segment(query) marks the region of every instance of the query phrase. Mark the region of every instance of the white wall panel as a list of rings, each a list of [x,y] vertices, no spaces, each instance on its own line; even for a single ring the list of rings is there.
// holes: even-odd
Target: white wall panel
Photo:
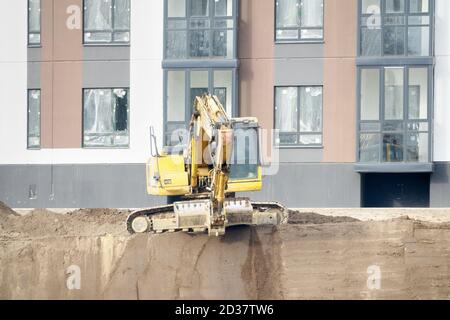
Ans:
[[[26,91],[27,87],[27,0],[0,0],[0,38],[2,42],[0,52],[0,164],[10,161],[25,161],[26,152],[27,112],[27,95]]]
[[[434,106],[435,112],[434,123],[435,121],[434,134],[434,161],[450,161],[450,128],[449,124],[450,120],[450,39],[449,35],[450,27],[450,1],[446,0],[436,0],[436,20],[435,43],[436,60],[435,75],[435,102]]]
[[[131,132],[129,149],[61,149],[30,151],[26,149],[27,117],[26,111],[27,102],[27,0],[0,0],[1,7],[9,10],[0,10],[0,36],[2,40],[2,48],[0,52],[0,164],[64,164],[145,163],[149,156],[149,126],[154,126],[160,141],[162,141],[163,111],[163,74],[161,65],[163,49],[163,0],[133,0],[131,7],[131,34],[130,89],[130,126]]]

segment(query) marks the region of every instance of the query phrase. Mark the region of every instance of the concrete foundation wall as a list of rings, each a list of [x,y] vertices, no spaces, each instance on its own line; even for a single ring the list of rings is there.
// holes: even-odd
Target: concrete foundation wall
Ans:
[[[162,204],[165,198],[152,198],[146,194],[145,177],[145,165],[27,165],[25,166],[0,166],[0,199],[12,207],[21,208],[112,208],[131,208],[144,207]]]
[[[446,208],[450,207],[450,163],[440,162],[442,163],[435,163],[435,167],[434,172],[431,176],[430,193],[430,203],[431,207],[440,208]]]
[[[0,166],[0,200],[15,208],[135,208],[159,205],[165,202],[165,197],[151,197],[146,194],[145,177],[145,164],[74,164],[70,165],[12,165]],[[237,195],[247,196],[256,201],[278,201],[289,207],[342,208],[357,208],[361,206],[361,175],[355,172],[353,164],[286,163],[282,163],[277,174],[272,176],[265,176],[263,182],[263,191]],[[431,175],[430,190],[430,205],[433,209],[450,207],[450,163],[435,163],[435,172]]]
[[[246,194],[253,200],[268,201],[278,201],[289,207],[305,208],[309,207],[326,208],[337,208],[342,207],[347,208],[360,207],[361,203],[360,194],[360,175],[354,171],[353,165],[349,164],[300,164],[282,164],[277,175],[264,177],[263,184],[263,191],[255,193]]]
[[[145,177],[145,165],[141,164],[129,165],[108,165],[16,165],[0,166],[0,200],[15,208],[134,208],[152,206],[164,203],[165,197],[151,197],[146,194]],[[254,200],[269,201],[278,201],[290,207],[360,207],[360,176],[353,171],[353,166],[346,164],[308,164],[282,164],[277,175],[264,177],[264,187],[262,192],[245,194]]]

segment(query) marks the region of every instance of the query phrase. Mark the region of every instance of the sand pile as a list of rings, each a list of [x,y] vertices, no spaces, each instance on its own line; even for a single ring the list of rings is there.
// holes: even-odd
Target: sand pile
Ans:
[[[5,217],[11,215],[17,215],[17,213],[13,210],[7,206],[7,205],[0,201],[0,220],[1,218],[1,217]]]
[[[106,235],[111,235],[118,236],[127,234],[125,223],[127,217],[131,211],[125,211],[106,209],[84,209],[75,211],[68,214],[60,214],[52,212],[48,210],[37,209],[27,215],[23,216],[8,214],[3,214],[2,223],[2,231],[0,238],[7,239],[32,238],[65,237],[73,236],[94,237]]]
[[[226,235],[220,238],[179,233],[158,235],[128,235],[124,226],[128,211],[100,209],[80,210],[64,215],[45,210],[36,210],[26,216],[16,216],[7,208],[2,207],[0,218],[0,299],[242,299],[450,299],[450,225],[446,223],[428,223],[405,218],[397,218],[384,221],[361,221],[347,217],[344,210],[342,216],[330,217],[310,212],[292,212],[288,224],[277,227],[241,227],[228,229]],[[81,272],[80,288],[74,290],[67,287],[68,273],[75,267]],[[379,282],[368,281],[375,275],[380,276]]]

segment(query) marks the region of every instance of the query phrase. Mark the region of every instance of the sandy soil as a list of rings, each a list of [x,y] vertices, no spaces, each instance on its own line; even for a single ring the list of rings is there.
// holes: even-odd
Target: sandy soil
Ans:
[[[5,206],[0,206],[0,299],[278,299],[450,299],[450,224],[425,222],[410,219],[408,214],[400,214],[400,218],[383,221],[361,221],[348,211],[343,210],[331,215],[323,211],[318,214],[311,210],[292,213],[288,224],[274,228],[233,228],[222,238],[210,238],[204,235],[175,234],[130,236],[125,232],[125,220],[129,212],[118,210],[79,210],[63,215],[44,210],[36,210],[22,218]],[[71,266],[79,266],[81,273],[81,287],[78,291],[67,288],[68,270]],[[375,288],[371,282],[372,270],[379,270],[379,279]]]

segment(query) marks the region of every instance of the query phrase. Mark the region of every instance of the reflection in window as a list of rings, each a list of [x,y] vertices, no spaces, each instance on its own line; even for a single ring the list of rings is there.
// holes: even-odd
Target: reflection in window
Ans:
[[[41,0],[28,0],[28,45],[39,45],[41,42]]]
[[[84,89],[84,107],[83,128],[84,136],[83,147],[129,147],[129,93],[128,89],[120,88],[115,89]]]
[[[359,105],[360,111],[359,136],[359,161],[365,163],[375,163],[384,162],[388,163],[403,162],[431,162],[429,151],[430,141],[429,127],[429,93],[428,86],[430,71],[428,67],[376,67],[360,69],[360,101]],[[379,77],[384,74],[385,86],[379,86],[380,81]],[[381,103],[383,95],[385,99],[384,110]],[[381,119],[380,114],[384,115]],[[404,74],[408,75],[407,79]]]
[[[167,89],[166,102],[165,130],[165,145],[176,145],[180,144],[180,137],[178,132],[184,132],[188,127],[191,119],[195,97],[200,96],[206,93],[216,95],[230,117],[233,117],[234,94],[233,90],[235,74],[233,70],[227,69],[192,69],[188,70],[166,70],[166,81],[165,85]],[[182,143],[188,142],[183,140]]]
[[[27,145],[29,149],[40,148],[41,144],[41,91],[34,89],[32,90],[28,90],[28,138]]]
[[[407,139],[406,152],[406,161],[411,162],[428,162],[429,156],[429,136],[428,132],[415,132],[411,133],[408,133]]]
[[[404,160],[403,155],[403,151],[404,147],[403,142],[403,134],[383,134],[383,158],[384,162],[401,162]]]
[[[281,146],[290,146],[301,145],[318,146],[322,146],[322,87],[317,86],[313,87],[277,87],[275,91],[275,129],[280,131],[277,139],[277,144]]]
[[[420,119],[425,121],[428,117],[428,72],[427,68],[409,68],[409,90],[408,94],[409,98],[409,119],[414,120]]]
[[[419,56],[430,56],[431,41],[430,36],[431,14],[429,0],[413,0],[409,1],[401,0],[362,0],[362,7],[360,26],[360,55],[365,56],[396,56],[400,55]]]
[[[380,101],[379,97],[380,87],[380,72],[378,68],[376,69],[363,69],[361,72],[361,120],[379,120],[379,105]]]
[[[379,134],[370,133],[360,134],[360,146],[359,150],[360,154],[359,153],[360,162],[369,163],[374,163],[379,162],[380,156],[380,139]]]
[[[317,41],[323,39],[323,0],[276,0],[276,40],[281,41]]]
[[[229,59],[234,57],[234,35],[235,29],[233,13],[233,0],[168,0],[167,18],[166,48],[165,57],[167,59],[212,58],[227,58]]]
[[[130,41],[130,0],[85,0],[84,15],[84,43],[109,43],[128,44]]]
[[[385,120],[403,120],[403,110],[404,106],[403,101],[403,76],[404,68],[386,68],[385,71]]]

